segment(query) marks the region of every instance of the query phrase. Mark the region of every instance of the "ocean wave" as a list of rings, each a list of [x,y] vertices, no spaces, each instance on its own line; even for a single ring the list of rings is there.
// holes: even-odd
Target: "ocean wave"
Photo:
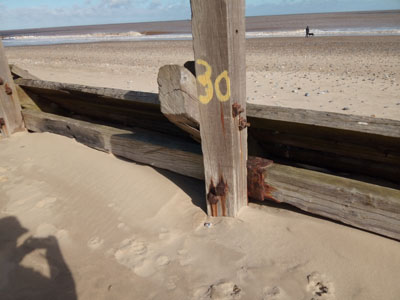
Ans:
[[[380,29],[372,28],[350,28],[348,29],[318,29],[310,30],[310,32],[314,33],[314,36],[364,36],[387,35],[400,35],[400,28],[378,28]],[[271,31],[249,32],[246,33],[246,38],[257,38],[280,37],[298,37],[305,36],[305,29],[298,30],[284,31]]]
[[[7,46],[47,45],[52,44],[81,43],[117,41],[137,41],[160,40],[192,40],[192,35],[188,33],[184,34],[168,34],[148,35],[133,31],[129,32],[113,33],[102,33],[59,35],[25,35],[11,36],[3,38],[3,44]],[[311,29],[311,32],[316,36],[363,36],[386,35],[400,35],[400,28],[354,28],[344,29]],[[282,37],[301,37],[305,35],[305,29],[297,29],[299,30],[279,31],[268,31],[246,32],[246,38],[259,38]]]

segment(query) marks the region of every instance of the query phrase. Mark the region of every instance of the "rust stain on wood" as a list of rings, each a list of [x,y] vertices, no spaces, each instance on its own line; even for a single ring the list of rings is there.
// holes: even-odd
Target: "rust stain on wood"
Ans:
[[[235,102],[236,103],[232,104],[232,117],[234,118],[240,114],[244,112],[244,110],[239,103]]]
[[[228,187],[227,183],[224,179],[223,176],[220,176],[220,179],[217,185],[216,190],[216,195],[220,198],[221,202],[222,214],[224,216],[226,216],[226,198],[228,191]]]
[[[7,95],[11,95],[12,94],[12,90],[9,86],[8,83],[5,83],[5,91]]]
[[[250,127],[250,123],[248,123],[246,119],[240,116],[239,117],[239,130],[242,130],[246,128],[246,127]]]
[[[249,157],[247,163],[247,173],[248,197],[259,201],[263,201],[266,199],[272,200],[276,202],[281,202],[274,198],[272,194],[276,190],[274,187],[270,186],[265,183],[265,172],[268,166],[272,165],[273,161],[258,157]]]
[[[211,179],[209,190],[209,191],[207,195],[207,200],[211,206],[211,210],[212,216],[218,216],[218,204],[219,200],[221,202],[222,214],[224,216],[226,216],[226,196],[228,192],[228,187],[227,183],[224,179],[223,176],[220,176],[220,179],[216,187]]]
[[[224,116],[223,105],[220,101],[220,115],[222,128],[224,136],[224,138],[226,133],[225,129]]]

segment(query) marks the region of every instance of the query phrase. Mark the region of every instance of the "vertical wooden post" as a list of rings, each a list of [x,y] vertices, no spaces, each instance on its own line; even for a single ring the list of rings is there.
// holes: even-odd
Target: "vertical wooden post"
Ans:
[[[247,172],[246,168],[247,154],[246,104],[245,43],[245,0],[191,0],[192,18],[192,26],[200,118],[200,128],[204,161],[208,214],[214,216],[236,216],[240,208],[247,205]]]
[[[21,109],[17,93],[9,67],[1,40],[0,41],[0,127],[1,135],[6,137],[18,131],[22,131],[24,129],[23,118],[22,120]]]

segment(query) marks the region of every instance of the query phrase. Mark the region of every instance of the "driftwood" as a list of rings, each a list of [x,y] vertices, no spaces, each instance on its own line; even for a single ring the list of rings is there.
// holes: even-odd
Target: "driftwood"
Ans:
[[[249,157],[248,170],[248,183],[250,196],[259,200],[269,199],[274,201],[288,203],[303,210],[393,238],[400,240],[400,191],[376,185],[313,171],[281,165],[261,158]],[[101,125],[37,111],[23,110],[23,114],[27,128],[31,131],[38,132],[50,132],[67,136],[93,148],[111,153],[118,156],[199,179],[204,179],[203,160],[200,147],[197,143],[178,138],[140,129],[124,129]]]

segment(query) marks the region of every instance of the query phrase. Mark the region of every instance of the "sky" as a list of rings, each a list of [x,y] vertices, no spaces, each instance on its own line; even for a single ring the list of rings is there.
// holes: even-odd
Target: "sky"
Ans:
[[[190,8],[190,0],[0,0],[0,30],[82,25],[119,23],[190,19],[191,15]],[[400,0],[246,0],[246,16],[306,13],[325,12],[356,11],[400,9]]]

